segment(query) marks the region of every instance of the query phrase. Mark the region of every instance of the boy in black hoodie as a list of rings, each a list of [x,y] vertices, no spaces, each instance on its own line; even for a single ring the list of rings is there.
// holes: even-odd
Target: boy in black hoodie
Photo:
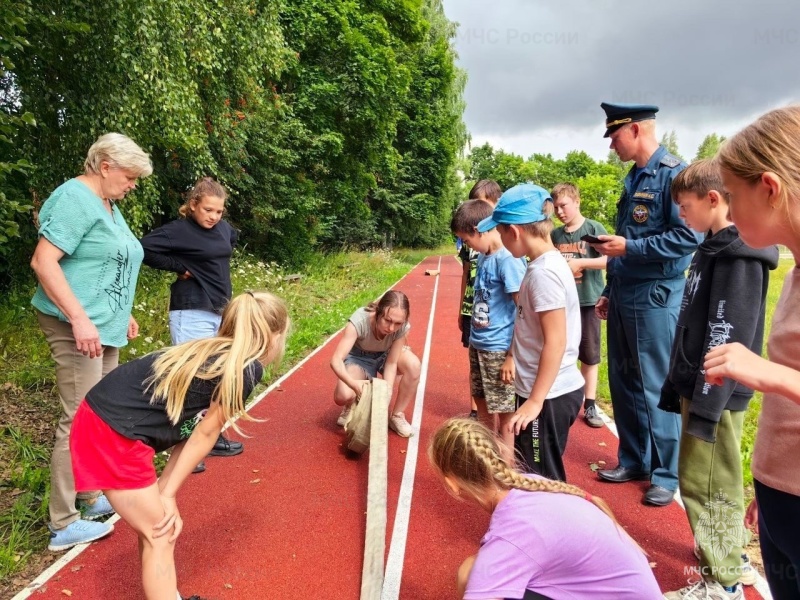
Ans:
[[[743,599],[741,583],[753,584],[756,576],[742,551],[747,537],[743,524],[743,481],[740,447],[744,415],[754,391],[727,378],[722,386],[706,384],[702,367],[706,352],[721,344],[738,342],[760,355],[762,350],[769,271],[777,266],[779,253],[776,246],[757,250],[745,245],[728,215],[728,207],[717,166],[711,160],[696,161],[675,178],[671,187],[673,201],[680,206],[680,215],[691,229],[708,234],[693,257],[687,279],[671,353],[669,375],[663,387],[659,409],[682,413],[682,428],[678,474],[681,494],[697,545],[695,551],[700,559],[700,581],[680,591],[666,594],[666,599],[724,598]]]

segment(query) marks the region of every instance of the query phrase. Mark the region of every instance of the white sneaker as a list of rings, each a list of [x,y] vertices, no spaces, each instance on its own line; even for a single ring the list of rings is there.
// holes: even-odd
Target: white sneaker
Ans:
[[[741,556],[742,560],[740,575],[738,580],[742,585],[751,586],[755,585],[757,578],[757,571],[752,565],[747,554],[743,552]],[[694,545],[694,554],[697,559],[701,559],[701,553],[699,545]]]
[[[701,579],[694,583],[688,580],[689,585],[677,591],[669,592],[664,595],[665,600],[743,600],[744,596],[742,586],[737,584],[733,592],[728,592],[718,581]]]
[[[411,437],[414,433],[413,429],[406,419],[403,412],[399,412],[391,415],[388,426],[400,436],[406,438]]]
[[[741,570],[739,578],[739,582],[744,585],[750,586],[755,585],[757,578],[757,571],[752,565],[747,554],[742,553],[742,559]]]
[[[337,420],[337,426],[344,427],[348,421],[352,406],[353,405],[347,405],[343,407],[343,408]]]

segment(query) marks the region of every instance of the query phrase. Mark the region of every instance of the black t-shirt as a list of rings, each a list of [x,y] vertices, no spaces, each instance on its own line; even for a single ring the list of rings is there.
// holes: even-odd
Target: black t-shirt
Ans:
[[[179,279],[172,284],[169,310],[204,310],[220,313],[232,296],[230,269],[230,259],[237,240],[237,231],[223,219],[211,229],[204,229],[191,218],[183,218],[166,224],[154,230],[142,238],[141,242],[144,249],[144,263],[153,268],[174,272],[182,276],[188,270],[193,276],[185,280]]]
[[[99,417],[118,433],[127,438],[141,441],[160,452],[188,439],[208,408],[215,388],[219,380],[209,380],[193,379],[186,396],[182,416],[176,425],[170,424],[164,401],[150,405],[153,387],[147,390],[148,380],[152,374],[152,365],[160,354],[156,352],[121,365],[114,369],[88,392],[85,400]],[[263,367],[255,360],[244,372],[243,398],[247,398],[263,375]]]

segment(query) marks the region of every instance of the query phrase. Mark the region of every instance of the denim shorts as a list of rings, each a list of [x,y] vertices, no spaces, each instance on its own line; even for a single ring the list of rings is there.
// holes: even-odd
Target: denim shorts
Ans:
[[[192,340],[211,337],[215,336],[219,328],[221,321],[221,316],[213,312],[204,310],[186,309],[188,310],[174,310],[169,312],[169,326],[172,343],[174,345]]]
[[[354,346],[344,361],[345,366],[350,365],[356,365],[362,369],[369,379],[373,379],[380,373],[382,374],[388,351],[380,352],[375,352],[365,351]]]

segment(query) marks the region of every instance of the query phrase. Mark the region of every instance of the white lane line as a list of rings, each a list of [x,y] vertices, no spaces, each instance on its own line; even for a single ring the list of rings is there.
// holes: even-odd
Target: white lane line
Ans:
[[[394,525],[392,533],[383,586],[381,600],[396,600],[399,596],[407,537],[420,437],[420,429],[428,370],[434,320],[440,275],[437,275],[434,287],[422,361],[420,378],[412,420],[412,426],[416,434],[409,439]],[[441,256],[437,268],[441,273]]]
[[[12,600],[25,600],[51,578],[75,559],[91,544],[82,544],[74,547],[52,564],[33,580],[26,585]],[[328,345],[344,328],[344,326],[328,337],[324,342],[305,357],[287,372],[246,405],[248,411],[263,400],[270,392],[277,388],[315,355]],[[394,289],[426,259],[424,259],[415,265],[402,277],[386,291]],[[105,522],[113,524],[121,518],[115,514]],[[225,430],[231,425],[226,423]]]

